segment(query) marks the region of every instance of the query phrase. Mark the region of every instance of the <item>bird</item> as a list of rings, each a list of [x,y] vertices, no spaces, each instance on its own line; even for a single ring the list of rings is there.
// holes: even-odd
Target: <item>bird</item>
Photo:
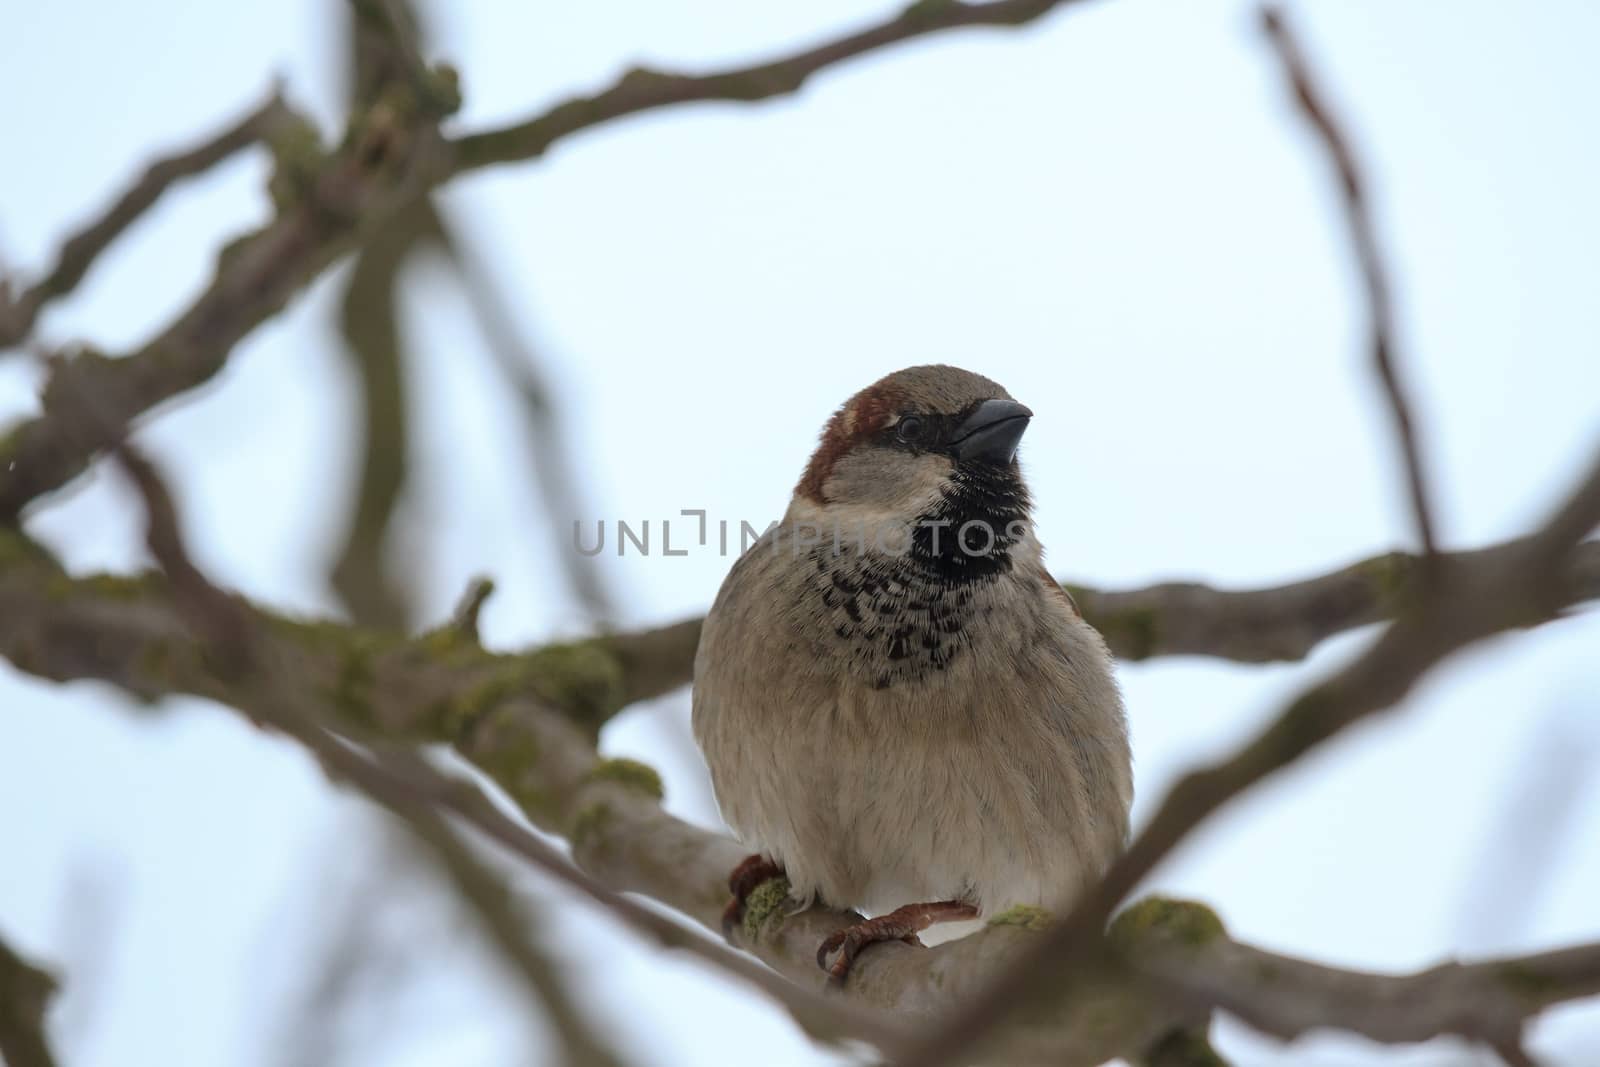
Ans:
[[[1125,847],[1133,793],[1132,758],[1124,706],[1107,645],[1045,568],[1016,451],[1033,413],[993,380],[953,366],[924,364],[894,372],[855,393],[828,420],[781,519],[748,547],[731,567],[704,622],[693,673],[692,723],[724,821],[753,853],[730,874],[725,926],[731,929],[756,885],[782,874],[802,908],[817,900],[872,916],[823,940],[816,957],[832,983],[844,983],[860,951],[883,940],[909,941],[935,923],[992,917],[1020,904],[1061,910],[1087,890]]]

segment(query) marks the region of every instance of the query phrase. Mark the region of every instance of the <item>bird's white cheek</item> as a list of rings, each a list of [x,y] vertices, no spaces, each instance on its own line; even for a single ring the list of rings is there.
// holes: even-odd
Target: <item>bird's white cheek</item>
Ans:
[[[892,554],[906,550],[918,516],[930,506],[937,496],[929,494],[925,502],[920,498],[888,506],[875,503],[852,503],[836,502],[821,507],[798,499],[791,508],[784,524],[800,531],[797,535],[816,540],[818,544],[830,544],[837,540],[853,547],[864,540],[868,548]]]

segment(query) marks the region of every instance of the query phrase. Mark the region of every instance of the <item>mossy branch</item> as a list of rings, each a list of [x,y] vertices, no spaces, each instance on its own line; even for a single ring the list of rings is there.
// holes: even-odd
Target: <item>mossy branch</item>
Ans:
[[[675,909],[709,931],[719,930],[728,873],[745,852],[737,842],[670,817],[660,806],[659,778],[640,764],[602,760],[593,749],[593,726],[620,701],[655,691],[670,674],[639,667],[647,649],[675,656],[692,639],[693,625],[503,655],[491,653],[454,627],[410,639],[336,624],[293,620],[238,601],[258,623],[261,656],[297,708],[331,708],[332,726],[385,741],[448,742],[487,773],[537,827],[568,838],[581,869],[611,890],[637,892]],[[1233,941],[1213,914],[1199,905],[1156,899],[1139,903],[1119,920],[1074,997],[1032,1009],[1004,1040],[1004,1061],[1094,1064],[1119,1055],[1137,1060],[1178,1031],[1191,1034],[1220,1006],[1270,1033],[1293,1036],[1315,1025],[1337,1025],[1384,1040],[1413,1041],[1448,1032],[1476,1036],[1508,1027],[1564,1000],[1600,993],[1600,945],[1467,966],[1453,964],[1407,977],[1339,971]],[[190,638],[164,579],[70,578],[19,534],[0,534],[0,652],[21,670],[60,680],[96,677],[148,700],[179,691],[230,702],[233,682]],[[861,957],[847,987],[854,1003],[896,1016],[942,1017],[983,990],[1021,951],[1051,935],[1047,916],[1017,912],[970,937],[926,950],[891,943]],[[823,988],[814,950],[822,939],[858,916],[817,906],[794,915],[774,900],[740,945],[805,990]],[[902,1047],[881,1021],[873,1036],[886,1051]],[[837,1020],[807,1019],[823,1033],[839,1033]]]
[[[1202,655],[1250,663],[1299,660],[1326,639],[1355,628],[1398,618],[1416,598],[1421,557],[1392,551],[1296,583],[1246,590],[1222,590],[1194,582],[1167,582],[1131,590],[1105,590],[1069,582],[1065,584],[1087,620],[1098,628],[1115,654],[1126,661],[1176,655]],[[1590,541],[1577,547],[1561,574],[1559,592],[1563,607],[1600,598],[1600,542]],[[1497,569],[1527,549],[1526,541],[1517,539],[1474,550],[1441,553],[1434,564],[1448,576],[1486,573]]]

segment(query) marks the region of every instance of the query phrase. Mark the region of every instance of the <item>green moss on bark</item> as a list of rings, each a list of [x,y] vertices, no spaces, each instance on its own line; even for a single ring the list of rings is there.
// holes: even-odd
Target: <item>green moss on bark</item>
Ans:
[[[1148,897],[1128,907],[1111,923],[1109,937],[1113,945],[1124,951],[1132,950],[1152,936],[1191,947],[1198,947],[1226,934],[1225,927],[1214,911],[1203,904],[1160,897]]]
[[[613,758],[600,760],[585,776],[585,781],[612,781],[643,792],[657,800],[664,799],[664,787],[659,774],[647,764],[627,758]]]
[[[577,813],[573,820],[569,838],[574,851],[592,844],[597,837],[603,834],[612,821],[614,816],[610,806],[603,802],[597,802],[586,806]]]
[[[1154,1045],[1142,1060],[1142,1067],[1228,1067],[1226,1063],[1212,1047],[1204,1028],[1173,1030]]]
[[[1031,905],[1017,905],[997,914],[988,920],[988,926],[1012,926],[1032,930],[1043,930],[1054,920],[1052,914],[1046,909]]]
[[[753,943],[758,939],[764,927],[773,917],[786,911],[792,886],[786,878],[780,876],[763,882],[750,892],[746,898],[742,922],[742,930],[745,941]]]
[[[510,707],[496,707],[476,726],[477,733],[486,743],[474,746],[472,758],[526,813],[542,821],[550,812],[549,799],[539,785],[538,762],[542,754],[538,738],[531,732]]]
[[[541,699],[558,707],[585,725],[596,729],[622,706],[626,691],[622,667],[616,656],[596,640],[549,646],[522,657],[522,672],[531,691]]]

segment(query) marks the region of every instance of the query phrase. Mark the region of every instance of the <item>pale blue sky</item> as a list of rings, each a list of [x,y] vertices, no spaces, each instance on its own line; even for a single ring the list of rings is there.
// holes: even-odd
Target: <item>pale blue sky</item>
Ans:
[[[763,525],[778,514],[828,412],[877,375],[912,362],[954,361],[998,379],[1038,413],[1022,451],[1056,572],[1110,585],[1179,576],[1245,586],[1305,575],[1408,542],[1406,510],[1362,343],[1364,327],[1330,173],[1287,98],[1246,3],[1225,0],[1099,0],[1019,31],[947,34],[819,76],[799,97],[757,106],[699,106],[633,119],[565,141],[540,163],[505,166],[452,185],[444,201],[484,243],[559,386],[592,517],[657,520],[691,507]],[[1600,7],[1584,0],[1536,3],[1321,0],[1292,6],[1369,168],[1398,291],[1404,345],[1448,544],[1471,546],[1521,530],[1545,509],[1600,438],[1600,146],[1594,133]],[[44,687],[0,666],[0,932],[67,968],[71,1064],[271,1062],[259,1045],[292,1004],[294,975],[353,862],[339,842],[365,825],[298,754],[194,700],[145,716],[100,686]],[[1210,900],[1239,936],[1343,965],[1413,969],[1453,953],[1523,951],[1600,933],[1600,791],[1588,785],[1600,756],[1600,612],[1501,640],[1446,667],[1395,715],[1361,728],[1230,809],[1158,873],[1151,886]],[[339,113],[337,3],[231,5],[158,0],[136,6],[64,2],[13,11],[0,52],[0,264],[35,273],[68,228],[105,202],[155,149],[188,143],[260,99],[274,74],[325,124]],[[197,554],[218,578],[270,603],[310,611],[330,603],[319,579],[353,472],[347,372],[328,328],[340,271],[247,341],[203,399],[160,414],[141,435],[179,484]],[[514,646],[582,626],[548,560],[569,545],[570,517],[543,516],[464,304],[441,269],[420,263],[409,279],[405,323],[427,368],[416,392],[423,433],[407,541],[435,616],[481,571],[501,580],[484,618],[491,642]],[[641,62],[687,70],[743,61],[856,26],[893,7],[829,0],[794,8],[724,2],[478,3],[437,16],[436,53],[463,69],[463,129],[521,117]],[[44,323],[45,338],[126,348],[192,299],[219,244],[265,215],[262,160],[238,160],[165,202]],[[578,906],[562,913],[604,950],[573,965],[650,1063],[720,1063],[753,1046],[779,1064],[816,1060],[784,1016],[692,965],[639,946]],[[1291,692],[1371,639],[1361,633],[1332,642],[1305,664],[1257,669],[1189,659],[1123,669],[1136,740],[1140,817],[1183,768],[1228,750]],[[401,1001],[414,1019],[372,1062],[496,1064],[522,1032],[513,1005],[447,927],[436,968]],[[103,476],[29,521],[77,567],[128,567],[140,558],[134,509]],[[698,553],[605,561],[632,624],[704,611],[729,561]],[[662,766],[675,811],[713,821],[702,776],[679,742],[687,695],[625,713],[603,743]],[[1229,1027],[1222,1037],[1243,1064],[1464,1063],[1451,1045],[1382,1056],[1357,1041],[1318,1040],[1285,1052]],[[1546,867],[1521,876],[1526,837],[1504,831],[1507,808],[1538,801],[1562,768],[1580,781]],[[1600,1011],[1553,1012],[1533,1041],[1564,1065],[1600,1046]],[[0,360],[0,420],[33,409],[32,370]],[[107,884],[111,910],[97,919],[77,905],[85,878]],[[416,900],[398,902],[403,930],[442,922]],[[86,960],[103,973],[92,992],[70,983]]]

